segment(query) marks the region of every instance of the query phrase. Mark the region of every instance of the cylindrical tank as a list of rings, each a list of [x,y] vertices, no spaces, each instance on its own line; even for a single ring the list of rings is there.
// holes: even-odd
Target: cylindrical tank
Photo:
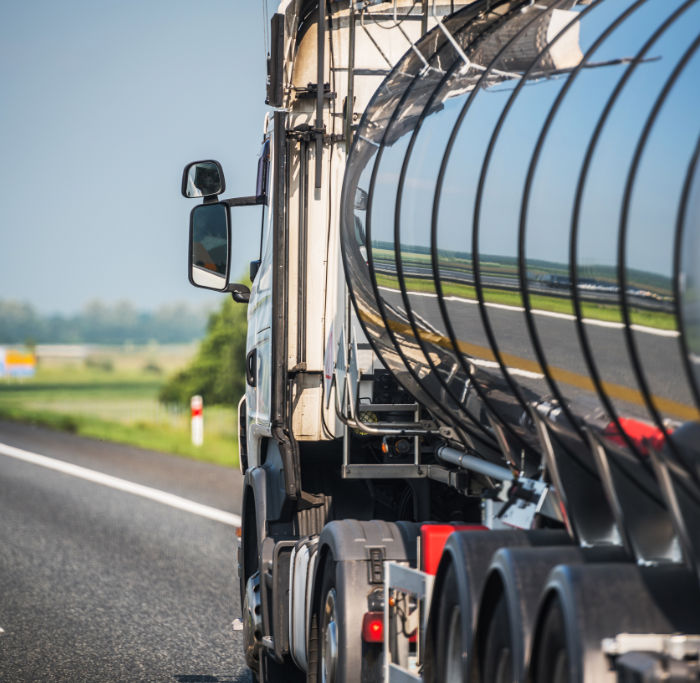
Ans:
[[[698,420],[700,399],[700,173],[698,169],[700,121],[700,3],[686,0],[547,0],[543,2],[476,2],[446,18],[408,51],[377,90],[358,127],[348,161],[342,196],[342,248],[346,275],[357,315],[374,349],[400,382],[466,445],[494,444],[493,425],[499,422],[515,452],[534,452],[537,444],[529,413],[535,405],[584,445],[584,428],[594,429],[608,443],[643,458],[649,445],[673,447],[672,431],[681,423]]]

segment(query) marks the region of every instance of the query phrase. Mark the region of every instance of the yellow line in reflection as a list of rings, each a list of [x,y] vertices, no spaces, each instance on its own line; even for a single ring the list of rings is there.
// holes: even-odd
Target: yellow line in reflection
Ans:
[[[669,399],[653,395],[651,397],[657,410],[661,413],[685,420],[700,420],[700,412],[694,407]],[[547,365],[547,371],[554,380],[592,393],[596,392],[595,386],[590,377],[566,369]],[[646,406],[641,391],[610,382],[602,382],[602,387],[609,397],[628,402],[642,407]],[[537,361],[502,352],[501,359],[505,366],[540,374],[545,372]],[[458,340],[457,347],[461,353],[486,360],[497,361],[496,354],[488,347]],[[421,338],[425,341],[449,350],[453,349],[451,341],[446,337],[420,329]],[[394,332],[414,338],[413,330],[409,325],[395,321],[389,321],[389,327]],[[361,311],[360,316],[363,321],[384,328],[384,321],[375,314]]]

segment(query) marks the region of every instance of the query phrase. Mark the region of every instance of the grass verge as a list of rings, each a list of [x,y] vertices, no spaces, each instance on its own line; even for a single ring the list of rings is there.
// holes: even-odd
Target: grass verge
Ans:
[[[236,409],[232,407],[204,406],[204,445],[198,448],[191,443],[189,406],[165,407],[158,402],[156,395],[165,378],[153,375],[133,366],[127,352],[112,352],[112,362],[101,369],[93,364],[81,363],[40,365],[35,377],[22,380],[0,380],[0,418],[36,424],[78,435],[160,451],[231,467],[238,466]]]

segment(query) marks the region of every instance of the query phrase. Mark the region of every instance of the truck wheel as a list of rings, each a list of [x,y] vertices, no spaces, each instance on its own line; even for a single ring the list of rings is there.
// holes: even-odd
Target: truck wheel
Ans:
[[[244,652],[247,666],[256,673],[259,671],[262,633],[262,620],[260,586],[260,575],[257,570],[247,581],[243,597],[242,611],[244,624]]]
[[[325,567],[320,595],[319,612],[317,616],[318,630],[318,683],[335,683],[336,680],[340,680],[338,668],[339,654],[339,631],[340,627],[338,593],[336,586],[335,573],[335,561],[329,560]]]
[[[533,674],[531,678],[532,683],[567,683],[569,679],[569,659],[566,645],[564,620],[559,600],[555,598],[551,601],[544,618],[536,650],[533,657]]]
[[[548,547],[522,547],[502,548],[493,556],[489,573],[481,596],[472,654],[473,678],[484,683],[507,683],[524,681],[529,658],[530,646],[542,590],[553,567],[562,564],[575,564],[583,561],[582,551],[577,546],[552,546]]]
[[[357,643],[358,647],[353,652],[348,649],[348,633],[356,634],[353,625],[357,626],[357,638],[360,634],[360,622],[355,623],[354,618],[347,610],[347,600],[366,602],[366,586],[340,570],[340,564],[329,554],[318,578],[320,585],[312,618],[309,641],[309,680],[318,683],[371,683],[382,680],[382,667],[381,644]],[[366,568],[362,564],[362,574],[366,576]]]
[[[459,590],[455,567],[450,563],[444,578],[437,619],[436,630],[437,637],[436,642],[437,651],[434,658],[436,673],[436,681],[448,683],[461,683],[466,680],[466,656],[469,644],[465,641],[467,633],[463,626],[464,615],[463,608],[459,600]]]
[[[631,633],[655,633],[660,634],[696,632],[700,610],[700,594],[695,573],[680,565],[641,567],[630,562],[624,563],[560,565],[553,569],[545,586],[534,633],[528,682],[536,683],[572,681],[576,682],[615,683],[620,679],[601,646],[604,639]]]
[[[483,680],[494,683],[513,683],[513,647],[511,641],[511,629],[507,609],[507,602],[505,594],[501,593],[493,612],[488,632],[484,657]]]

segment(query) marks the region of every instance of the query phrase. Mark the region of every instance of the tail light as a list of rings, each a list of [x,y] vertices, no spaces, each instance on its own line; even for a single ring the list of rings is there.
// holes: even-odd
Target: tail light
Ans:
[[[382,612],[368,612],[364,614],[362,626],[362,637],[365,643],[383,643],[384,617]]]

